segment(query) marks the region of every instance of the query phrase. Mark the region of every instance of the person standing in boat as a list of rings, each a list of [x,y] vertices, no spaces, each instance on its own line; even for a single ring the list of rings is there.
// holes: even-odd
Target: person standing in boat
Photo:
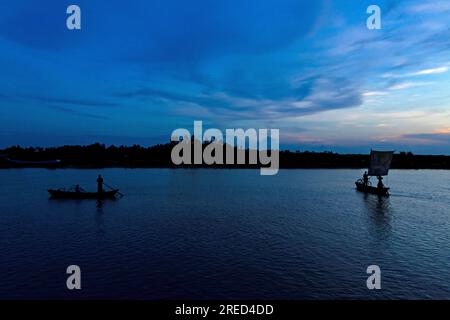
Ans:
[[[383,189],[384,187],[382,180],[383,180],[382,176],[378,176],[377,179],[378,177],[378,183],[377,185],[378,189]]]
[[[369,177],[367,171],[365,171],[363,175],[363,180],[364,186],[367,186],[368,185]]]
[[[99,191],[96,192],[101,193],[103,192],[103,179],[101,175],[99,175],[97,179],[97,184],[98,186],[97,190]]]

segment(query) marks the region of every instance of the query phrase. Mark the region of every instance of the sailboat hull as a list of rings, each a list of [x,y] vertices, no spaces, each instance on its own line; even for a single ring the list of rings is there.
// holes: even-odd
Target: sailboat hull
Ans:
[[[356,183],[355,181],[356,188],[358,191],[368,194],[366,193],[375,194],[381,196],[388,196],[389,194],[389,188],[384,187],[382,188],[375,187],[366,185],[365,186],[363,182],[358,181]]]
[[[51,189],[47,191],[50,193],[50,194],[52,198],[59,199],[114,199],[119,190],[105,191],[101,193],[93,192],[77,192],[73,191],[53,190]]]

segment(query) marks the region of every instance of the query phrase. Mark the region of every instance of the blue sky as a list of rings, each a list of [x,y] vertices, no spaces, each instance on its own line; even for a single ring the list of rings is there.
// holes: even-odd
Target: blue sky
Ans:
[[[40,146],[93,143],[150,145],[168,141],[173,130],[180,127],[192,130],[193,120],[203,120],[204,127],[231,128],[279,128],[281,148],[353,152],[367,152],[372,148],[406,150],[418,153],[450,154],[450,1],[442,0],[373,1],[357,0],[328,1],[272,0],[157,0],[101,1],[95,0],[49,1],[17,0],[0,3],[0,148],[16,144]],[[82,31],[69,31],[66,27],[66,7],[71,4],[80,5],[82,12]],[[380,5],[382,12],[382,30],[366,29],[366,8],[371,4]]]

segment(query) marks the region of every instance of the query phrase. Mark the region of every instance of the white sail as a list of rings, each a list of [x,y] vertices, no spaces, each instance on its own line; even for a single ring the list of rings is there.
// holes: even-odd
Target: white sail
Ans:
[[[393,156],[393,151],[376,151],[372,150],[371,152],[371,156],[369,169],[368,174],[370,176],[384,176],[388,175],[388,172],[390,168]]]

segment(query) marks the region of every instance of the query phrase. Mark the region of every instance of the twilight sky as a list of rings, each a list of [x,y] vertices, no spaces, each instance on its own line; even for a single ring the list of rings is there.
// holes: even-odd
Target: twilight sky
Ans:
[[[204,128],[279,128],[281,148],[353,152],[368,152],[372,148],[405,150],[417,153],[450,154],[450,0],[337,0],[302,1],[298,0],[107,0],[20,0],[0,2],[0,148],[16,144],[39,146],[92,143],[149,145],[169,141],[172,130],[183,127],[192,130],[193,120],[203,120]],[[71,4],[80,5],[82,12],[82,30],[70,31],[66,28],[66,7]],[[382,30],[366,29],[366,8],[371,4],[380,5],[382,12]]]

